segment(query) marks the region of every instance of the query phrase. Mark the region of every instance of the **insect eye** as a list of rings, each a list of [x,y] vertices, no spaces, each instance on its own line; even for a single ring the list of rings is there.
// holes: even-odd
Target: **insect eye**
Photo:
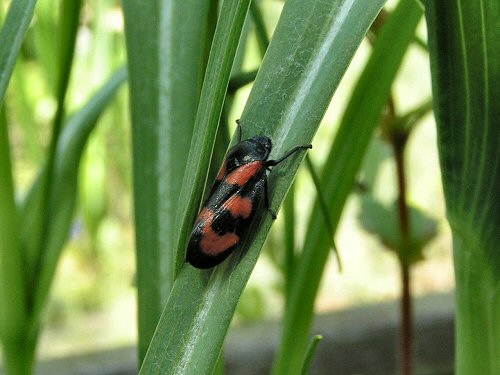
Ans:
[[[266,155],[270,152],[271,148],[271,147],[268,143],[264,143],[264,144],[259,145],[258,150],[260,154],[264,154]]]

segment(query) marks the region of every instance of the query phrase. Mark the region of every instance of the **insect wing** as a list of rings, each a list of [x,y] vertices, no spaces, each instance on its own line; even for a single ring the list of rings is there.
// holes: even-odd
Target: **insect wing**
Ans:
[[[197,268],[210,268],[222,262],[238,245],[245,234],[253,218],[264,189],[265,169],[264,164],[259,162],[260,168],[256,164],[245,168],[241,167],[226,175],[216,188],[213,188],[200,214],[191,234],[187,255],[187,261]]]

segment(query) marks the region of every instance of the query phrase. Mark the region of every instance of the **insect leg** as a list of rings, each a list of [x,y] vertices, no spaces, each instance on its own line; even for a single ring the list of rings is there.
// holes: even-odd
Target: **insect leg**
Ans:
[[[311,143],[310,145],[298,146],[295,147],[289,151],[284,155],[280,158],[276,160],[269,160],[266,162],[266,166],[274,166],[280,163],[289,157],[293,154],[301,150],[306,149],[311,149],[312,147]]]
[[[266,208],[270,213],[273,220],[276,220],[277,217],[275,212],[271,209],[270,205],[268,187],[268,183],[267,176],[264,175],[264,192],[265,204]]]

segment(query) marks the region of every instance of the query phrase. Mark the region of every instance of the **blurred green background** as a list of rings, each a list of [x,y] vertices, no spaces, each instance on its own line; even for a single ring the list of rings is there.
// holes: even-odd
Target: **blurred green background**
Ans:
[[[136,343],[136,304],[133,218],[132,214],[130,125],[127,90],[124,86],[102,116],[86,147],[79,178],[79,189],[77,209],[70,236],[59,265],[44,320],[45,324],[39,347],[40,359]],[[6,104],[17,191],[23,195],[33,181],[48,144],[51,120],[56,109],[53,86],[56,58],[49,47],[58,16],[58,0],[45,0],[39,2],[7,93]],[[342,257],[343,271],[339,273],[334,256],[330,259],[316,303],[317,314],[358,305],[396,299],[401,294],[398,259],[374,236],[363,227],[362,195],[354,192],[349,199],[336,235],[336,243]],[[412,288],[415,296],[452,290],[454,285],[451,255],[451,238],[444,216],[444,203],[439,171],[434,120],[429,112],[417,126],[408,143],[407,160],[408,202],[437,221],[437,234],[424,250],[425,260],[417,264],[412,272]],[[74,66],[66,104],[68,111],[79,108],[110,74],[126,61],[122,13],[119,1],[102,0],[85,2],[77,38]],[[284,288],[282,274],[275,264],[284,235],[283,214],[274,224],[263,252],[239,303],[233,324],[245,324],[261,319],[279,318],[283,310]],[[403,114],[431,97],[428,53],[416,43],[409,50],[393,87],[394,105]],[[353,87],[369,55],[370,43],[365,39],[351,64],[316,135],[310,156],[316,165],[322,165]],[[397,183],[391,149],[378,134],[372,141],[360,178],[360,184],[368,184],[377,200],[389,206],[397,198]],[[306,169],[300,171],[296,181],[295,199],[298,206],[296,229],[298,244],[303,239],[306,221],[315,195],[315,188]],[[274,30],[283,5],[281,1],[265,1],[261,5],[267,30]],[[260,53],[252,32],[242,71],[249,71],[260,66]],[[231,123],[240,116],[250,89],[249,85],[239,90],[229,118]],[[425,40],[425,23],[421,22],[417,34]],[[9,1],[2,1],[1,14],[5,15]]]

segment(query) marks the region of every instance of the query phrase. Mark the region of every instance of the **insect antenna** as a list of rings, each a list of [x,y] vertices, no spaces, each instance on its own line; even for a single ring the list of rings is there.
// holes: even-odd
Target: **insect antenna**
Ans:
[[[266,167],[270,166],[274,166],[280,163],[289,157],[293,154],[301,150],[306,149],[311,149],[312,145],[310,143],[309,145],[297,146],[292,149],[280,158],[276,160],[268,160],[266,163]]]

